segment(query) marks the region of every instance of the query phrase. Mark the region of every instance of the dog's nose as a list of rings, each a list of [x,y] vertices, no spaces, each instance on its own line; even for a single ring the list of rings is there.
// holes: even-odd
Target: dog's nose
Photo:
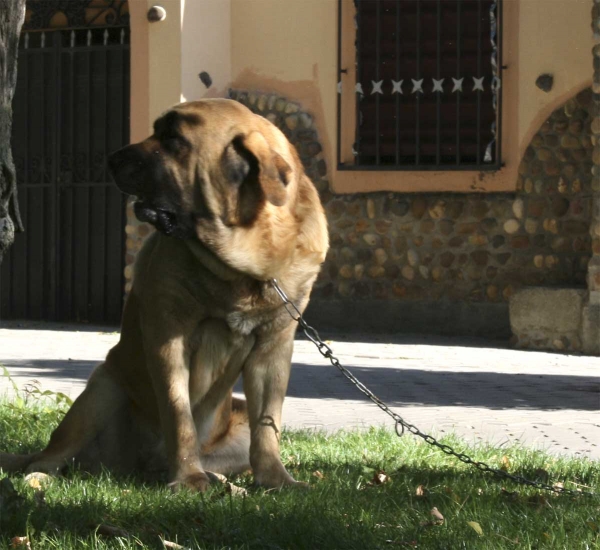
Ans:
[[[141,176],[144,168],[144,162],[141,154],[135,145],[129,145],[111,154],[108,159],[108,166],[117,186],[124,192],[128,194],[137,194],[140,190],[140,185],[143,179]]]

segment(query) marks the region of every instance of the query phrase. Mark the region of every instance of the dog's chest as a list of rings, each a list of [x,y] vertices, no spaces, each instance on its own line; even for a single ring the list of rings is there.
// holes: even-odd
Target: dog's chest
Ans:
[[[280,319],[280,309],[279,304],[273,302],[273,296],[266,292],[263,286],[256,285],[242,285],[232,288],[231,297],[232,299],[225,315],[225,320],[231,331],[243,335],[247,335],[253,332],[258,328],[271,329],[277,324]]]
[[[256,307],[241,307],[235,308],[226,313],[225,321],[232,332],[244,335],[248,335],[255,331],[258,327],[262,327],[266,324],[271,324],[276,317],[276,313],[271,309]]]
[[[191,342],[190,349],[190,376],[189,380],[190,398],[193,406],[200,402],[210,389],[214,388],[210,391],[224,392],[234,384],[255,341],[254,336],[244,336],[232,332],[222,319],[207,319],[200,324]],[[219,387],[214,385],[219,380]]]
[[[242,311],[232,311],[226,315],[226,322],[231,331],[238,334],[247,335],[251,333],[260,325],[264,323],[262,316],[255,313]]]

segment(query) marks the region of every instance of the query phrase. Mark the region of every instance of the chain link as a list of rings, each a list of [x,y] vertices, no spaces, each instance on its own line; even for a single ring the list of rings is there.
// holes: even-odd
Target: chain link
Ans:
[[[457,452],[450,446],[440,442],[436,438],[421,431],[414,425],[405,420],[372,392],[345,367],[341,364],[338,358],[334,356],[332,350],[320,337],[316,329],[307,323],[299,310],[279,285],[276,279],[272,279],[271,283],[293,320],[297,321],[305,336],[315,345],[322,356],[330,361],[355,387],[395,421],[395,431],[400,438],[407,430],[414,435],[419,437],[429,444],[439,449],[447,455],[453,456],[462,462],[472,466],[483,472],[492,474],[500,478],[507,479],[519,484],[529,486],[543,490],[574,497],[579,496],[586,496],[597,497],[595,493],[577,490],[572,490],[559,486],[554,486],[538,481],[530,480],[521,476],[510,474],[503,470],[493,468],[483,462],[474,460],[464,453]]]

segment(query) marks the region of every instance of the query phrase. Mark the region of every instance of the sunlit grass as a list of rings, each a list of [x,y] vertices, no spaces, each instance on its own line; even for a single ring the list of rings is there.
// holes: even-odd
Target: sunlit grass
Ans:
[[[494,479],[466,466],[408,435],[400,439],[391,431],[376,429],[365,432],[341,432],[333,436],[309,432],[284,432],[282,439],[282,459],[291,473],[299,480],[310,482],[311,490],[264,491],[253,487],[251,475],[237,476],[229,481],[248,490],[247,497],[232,496],[219,486],[202,495],[189,492],[172,493],[161,483],[115,477],[107,472],[94,478],[78,470],[48,482],[43,497],[19,475],[9,477],[21,498],[3,496],[0,505],[0,548],[9,547],[12,537],[28,536],[33,548],[77,549],[163,548],[162,538],[189,548],[217,549],[226,548],[325,548],[371,549],[396,547],[433,549],[528,548],[569,549],[599,548],[600,500],[556,496]],[[469,448],[475,458],[520,475],[545,478],[549,484],[562,483],[567,487],[600,491],[600,463],[588,460],[559,458],[525,449]],[[0,450],[18,452],[41,448],[64,412],[64,405],[35,402],[16,404],[0,403]],[[465,449],[461,441],[446,437],[444,441]],[[430,514],[435,506],[444,520]]]

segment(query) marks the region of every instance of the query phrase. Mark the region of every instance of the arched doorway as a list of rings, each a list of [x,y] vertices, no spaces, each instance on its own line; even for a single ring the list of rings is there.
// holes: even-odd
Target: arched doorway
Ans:
[[[30,0],[27,5],[27,14],[20,41],[17,87],[13,104],[13,152],[17,174],[19,199],[26,233],[18,236],[12,249],[0,268],[0,319],[29,319],[108,323],[119,322],[122,306],[124,254],[124,198],[111,181],[107,170],[106,155],[129,142],[129,103],[130,91],[129,18],[127,0]]]

